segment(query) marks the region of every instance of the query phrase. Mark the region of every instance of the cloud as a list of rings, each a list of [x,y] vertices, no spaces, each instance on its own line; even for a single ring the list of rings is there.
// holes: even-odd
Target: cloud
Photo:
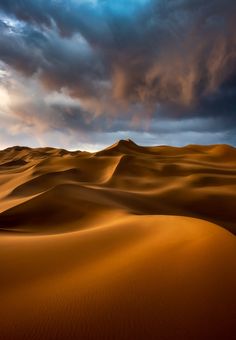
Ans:
[[[13,79],[24,79],[21,89],[22,95],[32,99],[16,104],[10,110],[28,121],[35,122],[45,130],[68,130],[83,133],[95,132],[103,130],[107,133],[118,131],[149,131],[153,134],[160,133],[160,125],[166,134],[177,131],[182,131],[181,124],[191,131],[196,131],[196,127],[191,127],[188,122],[199,121],[202,131],[223,131],[227,134],[236,126],[236,14],[236,3],[232,0],[174,0],[111,1],[107,0],[88,1],[70,0],[42,0],[28,1],[2,0],[0,4],[0,60],[15,72]],[[49,103],[44,99],[55,93],[61,95],[59,102]],[[31,82],[30,89],[26,83]],[[69,97],[74,103],[68,102]]]

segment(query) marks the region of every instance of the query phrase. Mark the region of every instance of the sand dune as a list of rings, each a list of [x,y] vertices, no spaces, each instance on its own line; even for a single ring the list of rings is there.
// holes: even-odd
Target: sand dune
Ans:
[[[121,141],[106,149],[96,153],[74,152],[50,148],[35,149],[16,147],[0,151],[0,267],[1,273],[0,302],[0,339],[168,339],[188,340],[193,339],[235,339],[236,299],[235,295],[236,277],[236,178],[236,149],[226,145],[201,146],[191,145],[182,148],[162,147],[142,147],[128,140]]]
[[[236,234],[236,149],[226,145],[201,146],[193,145],[182,148],[177,148],[164,146],[158,147],[142,147],[129,140],[119,142],[104,150],[96,153],[74,152],[49,148],[41,149],[32,149],[21,147],[14,147],[0,152],[0,229],[10,231],[17,228],[24,229],[32,224],[31,232],[40,231],[42,223],[47,223],[47,233],[58,224],[58,219],[67,224],[71,216],[72,222],[76,221],[76,227],[86,227],[87,223],[82,223],[81,216],[88,220],[98,212],[113,211],[144,215],[149,214],[154,215],[158,214],[187,216],[207,220],[220,225]],[[94,214],[89,214],[92,208]]]

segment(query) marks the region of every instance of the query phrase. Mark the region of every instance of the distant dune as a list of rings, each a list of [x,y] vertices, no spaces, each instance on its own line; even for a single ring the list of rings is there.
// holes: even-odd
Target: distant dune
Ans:
[[[236,149],[226,145],[198,146],[193,144],[182,148],[164,146],[154,147],[142,147],[129,140],[123,140],[102,151],[94,153],[47,148],[32,149],[25,147],[14,147],[0,151],[0,302],[0,340],[95,339],[127,340],[146,339],[175,340],[235,339],[236,301],[236,196]]]

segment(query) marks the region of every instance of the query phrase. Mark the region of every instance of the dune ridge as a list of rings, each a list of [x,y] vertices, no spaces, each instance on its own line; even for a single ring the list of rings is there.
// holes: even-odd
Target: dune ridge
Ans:
[[[48,148],[13,147],[0,151],[0,302],[0,340],[105,339],[117,340],[148,339],[184,340],[235,339],[236,301],[235,293],[236,281],[236,149],[227,145],[215,145],[209,146],[191,145],[181,148],[164,146],[142,147],[129,140],[121,140],[110,147],[95,153]]]
[[[48,222],[48,233],[57,223],[57,210],[63,209],[65,224],[71,215],[81,225],[81,215],[89,217],[85,207],[94,208],[93,215],[99,210],[105,210],[144,215],[169,215],[186,216],[203,219],[220,225],[235,234],[236,230],[236,149],[230,146],[224,145],[203,146],[191,145],[181,148],[163,146],[155,147],[145,147],[139,146],[130,140],[118,142],[104,150],[96,153],[74,152],[59,149],[47,148],[32,149],[25,147],[15,147],[0,151],[0,230],[14,230],[21,229],[32,222],[31,232],[38,231],[42,223]],[[37,210],[43,213],[37,215]]]

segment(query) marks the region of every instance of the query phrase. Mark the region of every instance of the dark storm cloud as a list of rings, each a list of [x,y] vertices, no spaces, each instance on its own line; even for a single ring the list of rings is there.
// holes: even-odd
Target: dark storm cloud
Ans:
[[[25,24],[23,27],[15,28],[14,32],[5,26],[0,37],[0,59],[25,75],[30,76],[36,73],[48,88],[56,89],[66,87],[73,93],[75,92],[78,96],[99,94],[97,93],[96,82],[103,80],[105,71],[103,66],[99,59],[94,52],[92,53],[90,48],[85,41],[78,37],[74,37],[72,40],[63,39],[52,30],[41,31],[37,28]]]
[[[170,121],[178,120],[182,122],[199,117],[203,120],[202,130],[218,131],[218,129],[232,130],[236,125],[236,2],[232,0],[147,0],[115,1],[37,0],[1,0],[0,9],[4,18],[9,18],[9,22],[3,19],[0,23],[0,59],[27,77],[37,77],[49,91],[60,91],[65,88],[68,94],[81,100],[81,109],[58,107],[51,109],[61,122],[59,125],[78,127],[85,130],[125,130],[128,120],[132,120],[132,113],[137,105],[142,105],[144,112],[151,112],[154,120],[161,120],[167,124],[166,131],[171,129]],[[117,108],[116,118],[109,120],[113,107]],[[100,116],[92,114],[94,107],[100,107]],[[152,124],[149,129],[158,131],[158,124]],[[215,123],[210,120],[215,116]],[[174,128],[181,130],[180,125]],[[141,117],[139,125],[143,125]]]

